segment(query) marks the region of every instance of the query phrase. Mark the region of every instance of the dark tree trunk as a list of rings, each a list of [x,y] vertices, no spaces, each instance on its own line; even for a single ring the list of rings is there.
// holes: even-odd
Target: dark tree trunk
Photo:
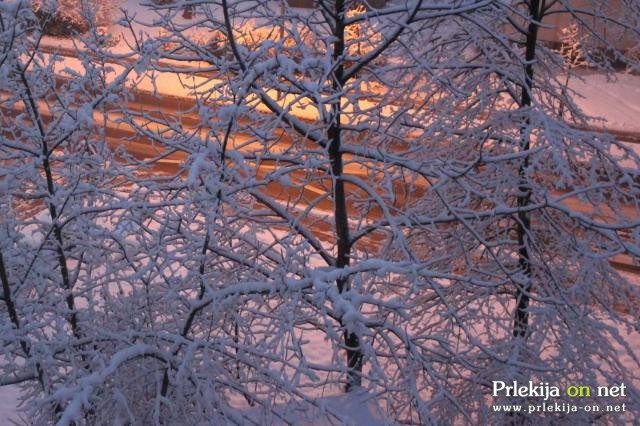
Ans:
[[[340,150],[342,134],[341,123],[341,107],[340,102],[341,96],[337,96],[337,100],[332,104],[330,120],[330,126],[328,130],[329,152],[333,183],[334,212],[335,220],[335,230],[337,241],[337,249],[336,268],[343,268],[349,265],[350,261],[349,255],[351,248],[349,232],[347,204],[344,181],[342,177],[343,173],[343,159]],[[342,90],[344,83],[345,28],[344,21],[346,8],[344,0],[336,0],[335,4],[336,16],[336,22],[334,34],[335,40],[333,47],[333,59],[335,66],[332,84],[333,92],[337,94]],[[363,358],[359,338],[355,333],[345,330],[344,335],[348,373],[346,391],[350,391],[361,385],[362,380],[361,376],[363,364]],[[341,294],[349,289],[349,280],[345,278],[337,280],[336,284]]]
[[[517,283],[516,300],[516,307],[513,330],[513,337],[525,338],[527,334],[529,323],[528,311],[530,298],[532,270],[531,265],[531,259],[528,242],[528,236],[531,231],[531,221],[530,214],[520,210],[518,217],[516,229],[519,248],[518,253],[518,261],[522,283]],[[528,26],[525,49],[525,56],[526,62],[524,72],[525,81],[522,90],[522,96],[520,104],[521,109],[528,109],[532,103],[532,96],[534,72],[533,66],[536,56],[536,49],[538,41],[538,33],[539,25],[544,13],[545,0],[531,0],[529,4],[529,16],[531,20]],[[529,159],[526,155],[519,168],[520,185],[518,189],[519,193],[517,204],[520,209],[529,206],[531,193],[526,175],[529,164]],[[521,133],[521,150],[526,151],[530,150],[530,139],[525,127],[529,125],[529,120],[525,119]]]

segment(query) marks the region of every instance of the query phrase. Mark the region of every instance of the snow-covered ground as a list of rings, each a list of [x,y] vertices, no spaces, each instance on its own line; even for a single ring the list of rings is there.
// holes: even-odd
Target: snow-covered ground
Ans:
[[[605,121],[594,122],[594,126],[615,130],[634,132],[640,132],[640,76],[622,73],[609,76],[600,73],[590,72],[585,72],[582,81],[575,78],[571,80],[570,85],[574,90],[582,96],[575,99],[577,105],[585,111],[589,116],[601,118]]]
[[[14,386],[5,386],[0,388],[0,426],[12,425],[10,419],[15,419],[17,414],[18,396],[18,389]]]
[[[576,103],[589,117],[594,117],[593,127],[630,132],[640,132],[640,76],[621,72],[611,75],[607,75],[589,70],[579,70],[580,78],[570,78],[569,86],[580,95],[575,98]],[[133,42],[130,30],[118,24],[119,8],[127,11],[127,15],[132,18],[131,29],[138,34],[142,33],[149,37],[166,35],[160,27],[154,25],[162,20],[161,16],[166,10],[154,10],[150,0],[111,0],[112,24],[107,31],[114,36],[115,44],[108,49],[115,54],[127,54]],[[147,77],[138,75],[130,79],[129,83],[138,90],[179,97],[192,97],[194,92],[203,93],[221,81],[209,77],[172,73],[155,73],[153,82]],[[41,45],[52,47],[74,48],[74,40],[47,36]],[[293,109],[295,114],[303,118],[313,119],[318,113],[312,108],[295,104]],[[187,62],[183,61],[179,64],[183,67],[188,66],[191,71],[210,68],[210,64]],[[175,2],[178,11],[171,20],[178,25],[188,25],[191,21],[185,20],[180,12],[179,2]],[[81,68],[80,61],[73,58],[66,58],[59,68],[66,66],[75,69]],[[164,59],[165,65],[178,65],[177,62]],[[211,34],[205,30],[200,38],[206,39]],[[290,98],[282,101],[292,107]],[[118,73],[123,68],[115,66],[114,70]],[[366,104],[358,107],[367,108],[373,106]],[[198,31],[192,28],[188,32]]]

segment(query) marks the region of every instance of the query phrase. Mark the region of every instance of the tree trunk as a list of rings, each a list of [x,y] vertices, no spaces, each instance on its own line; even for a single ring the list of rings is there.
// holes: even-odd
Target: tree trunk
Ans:
[[[343,173],[343,159],[340,150],[342,134],[341,123],[341,102],[342,96],[338,96],[331,107],[330,126],[328,130],[329,150],[333,183],[334,213],[335,219],[335,231],[337,239],[337,249],[336,268],[343,268],[349,265],[350,261],[349,255],[351,248],[349,233],[348,215],[344,181],[342,177]],[[334,34],[335,38],[333,54],[333,60],[336,65],[333,77],[332,86],[334,93],[339,93],[343,89],[344,81],[345,22],[345,5],[344,0],[337,0],[335,4],[337,17]],[[359,347],[360,346],[359,337],[353,331],[345,330],[344,335],[348,373],[346,388],[347,392],[361,385],[362,380],[361,376],[363,363],[363,357]],[[337,280],[336,284],[340,293],[348,291],[350,286],[348,279],[342,278]]]

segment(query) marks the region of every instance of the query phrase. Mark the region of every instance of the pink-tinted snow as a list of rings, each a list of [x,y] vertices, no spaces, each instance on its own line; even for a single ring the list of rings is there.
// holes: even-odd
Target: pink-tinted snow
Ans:
[[[640,132],[640,76],[631,74],[619,73],[609,76],[600,73],[591,72],[583,74],[583,80],[571,79],[570,86],[583,97],[578,97],[574,100],[589,116],[601,118],[605,120],[594,123],[595,126],[609,129],[636,132]]]

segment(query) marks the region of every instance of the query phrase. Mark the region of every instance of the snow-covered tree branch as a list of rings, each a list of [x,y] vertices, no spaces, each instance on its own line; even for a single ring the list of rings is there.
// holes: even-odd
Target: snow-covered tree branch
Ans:
[[[91,2],[83,3],[82,22],[60,52],[52,48],[47,30],[58,12],[41,17],[45,1],[30,6],[17,0],[1,6],[0,97],[0,318],[0,386],[19,386],[24,396],[24,412],[34,423],[81,424],[300,424],[309,419],[348,424],[351,414],[328,403],[330,397],[371,402],[385,419],[397,424],[525,424],[531,418],[491,410],[494,403],[515,403],[512,397],[492,398],[492,381],[597,386],[623,382],[629,387],[628,412],[606,414],[606,422],[626,421],[639,406],[637,386],[638,355],[624,336],[637,331],[639,290],[619,264],[637,265],[640,254],[640,160],[633,146],[598,128],[580,108],[570,82],[579,80],[585,67],[603,72],[638,69],[639,11],[633,0],[608,9],[601,2],[552,0],[392,0],[383,5],[347,0],[320,0],[309,10],[263,0],[201,0],[146,3],[138,14],[123,9],[118,39],[100,26]],[[603,413],[543,413],[543,422],[596,422]],[[572,27],[570,52],[549,40],[558,15]],[[610,35],[613,30],[626,36],[622,45]]]

